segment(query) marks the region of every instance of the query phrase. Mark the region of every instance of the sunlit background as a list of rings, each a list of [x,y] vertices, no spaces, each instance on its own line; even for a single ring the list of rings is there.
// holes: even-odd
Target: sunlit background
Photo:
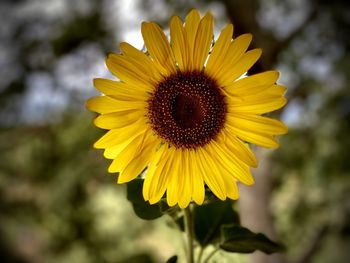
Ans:
[[[350,262],[350,200],[349,196],[350,182],[350,1],[304,0],[232,0],[190,1],[152,0],[1,0],[0,5],[0,186],[0,248],[1,262],[17,263],[100,262],[163,262],[181,250],[181,235],[169,225],[166,217],[152,221],[144,221],[137,218],[125,196],[125,186],[115,184],[115,176],[107,173],[108,162],[102,158],[102,153],[92,149],[92,144],[104,132],[92,126],[93,114],[84,109],[84,101],[97,93],[91,84],[94,77],[111,77],[103,61],[109,52],[118,52],[118,42],[127,41],[142,50],[143,44],[140,29],[141,21],[156,20],[167,30],[167,21],[173,15],[184,17],[191,8],[198,8],[203,14],[207,11],[214,13],[216,37],[224,25],[230,21],[235,25],[235,36],[249,32],[254,34],[252,47],[263,47],[263,56],[250,73],[273,69],[281,71],[280,83],[288,86],[288,106],[271,116],[279,116],[290,128],[289,134],[280,139],[281,147],[276,151],[256,149],[261,164],[255,171],[256,185],[250,188],[241,187],[242,196],[239,205],[243,225],[283,242],[287,248],[285,255],[265,256],[260,253],[226,258],[225,253],[218,253],[212,262],[243,262],[305,263]]]

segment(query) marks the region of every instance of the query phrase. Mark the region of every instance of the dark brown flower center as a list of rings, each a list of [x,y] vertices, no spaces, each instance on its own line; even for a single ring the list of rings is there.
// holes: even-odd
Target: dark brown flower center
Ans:
[[[170,76],[157,85],[154,92],[148,102],[148,114],[152,127],[157,134],[166,141],[176,147],[192,148],[196,148],[204,145],[216,136],[222,128],[224,124],[227,108],[224,95],[221,92],[216,82],[205,74],[200,72],[188,72],[186,73],[178,73]]]

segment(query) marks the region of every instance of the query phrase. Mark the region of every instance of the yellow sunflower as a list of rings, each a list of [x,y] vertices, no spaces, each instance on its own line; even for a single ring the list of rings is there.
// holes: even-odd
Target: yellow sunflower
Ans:
[[[121,54],[110,54],[106,61],[107,68],[119,79],[115,81],[104,79],[94,79],[94,86],[105,95],[92,98],[87,101],[87,108],[100,114],[94,121],[96,126],[109,131],[94,144],[95,148],[104,149],[104,157],[113,159],[108,171],[112,173],[119,173],[117,183],[126,183],[136,178],[147,168],[144,174],[143,197],[152,204],[156,203],[165,195],[169,206],[179,205],[182,209],[187,207],[192,200],[199,205],[203,203],[205,196],[205,184],[221,200],[228,198],[235,199],[239,197],[237,182],[252,186],[254,181],[249,167],[257,167],[257,161],[247,142],[270,148],[279,147],[274,136],[286,133],[288,128],[279,121],[260,115],[284,107],[286,100],[284,96],[286,88],[276,83],[280,73],[273,70],[241,78],[261,55],[261,49],[247,50],[252,38],[252,34],[244,34],[232,40],[233,24],[226,25],[213,47],[213,17],[209,12],[201,19],[198,10],[192,10],[187,16],[185,22],[175,15],[170,21],[170,43],[159,25],[153,22],[143,22],[141,30],[147,52],[143,52],[126,43],[120,43]]]

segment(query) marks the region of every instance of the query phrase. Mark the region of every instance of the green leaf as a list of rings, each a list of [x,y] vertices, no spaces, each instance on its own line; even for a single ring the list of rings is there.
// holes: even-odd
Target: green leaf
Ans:
[[[211,243],[216,243],[220,241],[220,230],[222,225],[229,224],[239,224],[239,217],[237,213],[233,208],[233,201],[231,200],[222,201],[218,199],[213,199],[206,203],[201,206],[196,206],[193,211],[194,229],[195,236],[198,242],[203,246],[205,246]]]
[[[142,219],[147,220],[152,220],[161,217],[166,210],[167,205],[162,201],[156,204],[151,205],[147,202],[144,199],[142,195],[143,180],[141,179],[135,179],[127,184],[127,198],[132,204],[135,214]]]
[[[277,252],[281,252],[285,249],[282,245],[272,241],[264,235],[260,233],[256,233],[252,232],[248,229],[237,225],[226,225],[221,227],[222,244],[221,242],[220,247],[224,250],[229,252],[244,253],[251,253],[255,251],[255,250],[259,250],[269,254]]]
[[[165,262],[168,263],[176,263],[178,259],[178,256],[175,255],[171,257]]]
[[[184,232],[185,230],[184,218],[185,217],[182,216],[178,217],[176,220],[175,218],[175,222],[178,226],[180,230]]]

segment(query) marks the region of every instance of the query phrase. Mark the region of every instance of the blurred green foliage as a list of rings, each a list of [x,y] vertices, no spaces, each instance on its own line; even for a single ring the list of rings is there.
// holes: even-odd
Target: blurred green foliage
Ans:
[[[91,115],[77,114],[77,116],[67,116],[60,122],[55,124],[4,130],[0,133],[2,154],[0,187],[1,193],[1,244],[2,250],[6,245],[6,262],[13,262],[15,257],[23,257],[23,262],[114,262],[126,258],[129,242],[124,242],[153,228],[149,223],[146,228],[144,223],[137,220],[132,213],[131,207],[125,199],[125,192],[114,184],[114,178],[104,173],[107,165],[100,153],[92,149],[91,143],[98,134],[91,124]],[[125,222],[134,224],[128,231],[124,231]],[[151,256],[145,254],[141,259],[148,258],[148,262],[152,262]]]
[[[107,52],[116,51],[122,19],[118,10],[129,4],[125,1],[59,1],[1,1],[0,13],[4,20],[0,29],[1,50],[0,73],[0,201],[0,253],[3,262],[163,262],[181,248],[180,239],[171,228],[167,230],[164,223],[170,223],[164,217],[151,222],[138,219],[126,197],[125,187],[116,185],[114,175],[107,175],[108,161],[102,158],[101,152],[92,149],[92,143],[104,132],[93,128],[90,120],[94,117],[83,110],[84,100],[93,95],[91,79],[102,72],[97,66],[96,58],[100,58],[99,67]],[[307,263],[350,262],[348,250],[350,243],[350,179],[349,151],[350,147],[350,25],[348,17],[349,3],[341,0],[283,1],[270,0],[252,1],[185,1],[137,1],[135,6],[142,18],[160,21],[164,27],[173,13],[183,17],[191,7],[197,7],[204,11],[209,9],[219,14],[217,24],[233,19],[238,33],[254,32],[256,43],[262,43],[267,54],[277,53],[258,68],[266,65],[279,68],[282,73],[282,81],[289,85],[289,106],[280,114],[290,125],[290,133],[281,139],[281,148],[272,154],[273,193],[270,205],[279,239],[287,246],[286,262]],[[48,76],[49,80],[41,79],[33,81],[37,75]],[[237,262],[247,262],[247,257],[237,257]],[[67,83],[80,89],[68,87]],[[289,29],[292,24],[297,30]]]

